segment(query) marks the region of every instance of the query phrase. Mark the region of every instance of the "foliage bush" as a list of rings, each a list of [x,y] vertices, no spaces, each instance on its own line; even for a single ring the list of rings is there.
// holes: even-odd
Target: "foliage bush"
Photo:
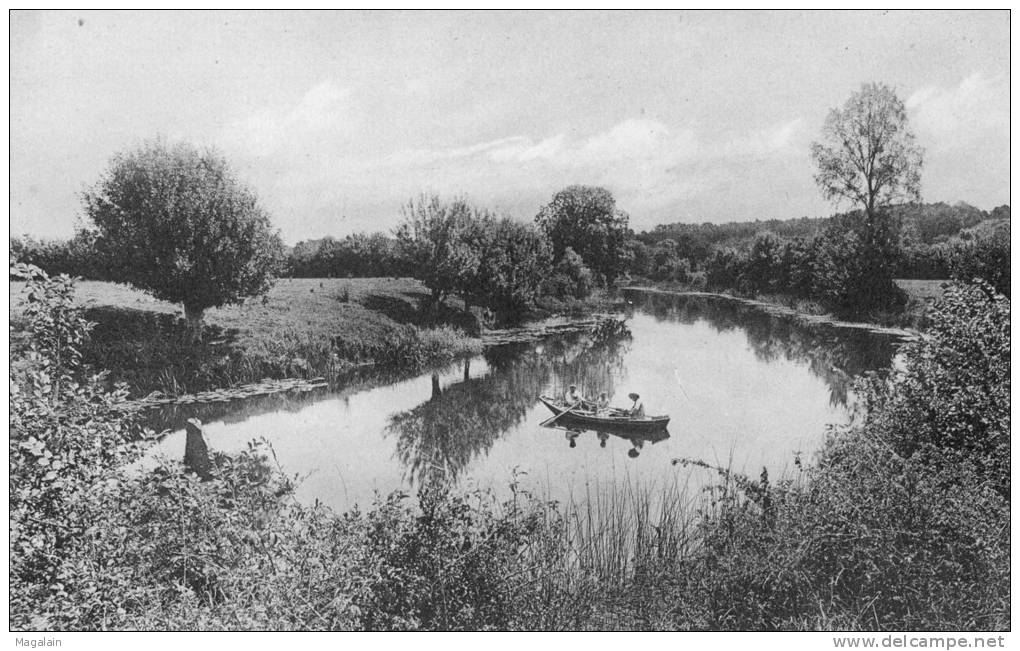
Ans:
[[[825,307],[841,315],[865,315],[871,311],[901,307],[906,303],[906,297],[893,281],[896,265],[899,259],[899,239],[896,221],[886,213],[879,213],[870,217],[862,213],[853,213],[833,222],[817,243],[815,260],[814,295]]]
[[[706,282],[709,287],[715,289],[736,289],[737,281],[742,272],[741,258],[738,252],[731,248],[717,249],[708,260],[705,266]]]
[[[396,240],[381,233],[368,234],[356,233],[337,240],[331,237],[300,242],[288,253],[284,273],[292,277],[306,278],[393,277],[402,275],[408,270],[398,253]]]
[[[595,288],[595,278],[593,273],[584,263],[581,256],[568,247],[560,259],[553,268],[552,273],[545,281],[542,286],[542,293],[559,298],[567,298],[584,299],[590,296]]]
[[[479,234],[480,262],[477,273],[467,294],[471,302],[482,305],[501,315],[520,315],[533,304],[539,293],[542,282],[548,275],[551,264],[551,251],[547,238],[534,227],[516,222],[508,218],[498,219],[488,218],[478,222]]]
[[[801,628],[915,630],[1000,630],[1009,628],[1009,302],[986,286],[952,287],[933,310],[931,335],[906,347],[903,367],[886,380],[876,378],[858,384],[864,412],[853,425],[832,430],[816,466],[804,469],[795,482],[772,484],[724,473],[725,481],[702,512],[694,536],[699,543],[697,552],[669,571],[675,586],[672,625],[688,628],[751,630]]]
[[[472,497],[439,489],[420,496],[416,507],[396,493],[363,514],[357,511],[339,516],[320,506],[304,507],[291,498],[292,483],[273,462],[271,450],[258,443],[238,455],[215,455],[212,477],[207,483],[185,472],[179,463],[165,462],[150,471],[131,467],[149,441],[125,403],[126,388],[107,393],[100,378],[85,378],[79,356],[71,353],[87,335],[87,324],[73,305],[69,278],[50,279],[37,270],[22,266],[17,273],[30,276],[32,332],[30,352],[11,388],[10,509],[11,555],[10,627],[15,630],[176,629],[480,629],[525,627],[548,596],[540,578],[550,560],[542,551],[543,531],[556,522],[546,507],[520,492],[503,508],[481,493]]]
[[[1009,231],[1008,226],[1004,234],[983,237],[967,242],[962,242],[951,249],[948,255],[948,265],[951,278],[965,282],[980,279],[988,283],[999,293],[1010,296],[1010,250]]]
[[[94,279],[107,279],[112,278],[108,262],[97,254],[94,233],[82,230],[69,240],[40,240],[27,236],[20,238],[10,237],[10,255],[13,261],[32,265],[52,276],[64,275]]]
[[[102,497],[118,482],[113,467],[132,456],[131,440],[138,437],[129,416],[120,410],[127,391],[123,386],[108,394],[99,377],[85,377],[81,363],[81,347],[90,327],[73,304],[73,285],[65,275],[52,280],[38,269],[20,264],[13,272],[28,279],[30,348],[11,384],[9,456],[10,462],[11,605],[12,625],[35,628],[47,622],[33,618],[42,613],[78,613],[83,606],[80,590],[97,589],[79,584],[80,573],[92,575],[99,570],[95,564],[80,557],[89,546],[90,531],[104,519]]]
[[[651,253],[650,277],[655,280],[669,281],[685,283],[690,280],[691,268],[690,260],[682,256],[676,241],[669,239],[658,242]]]

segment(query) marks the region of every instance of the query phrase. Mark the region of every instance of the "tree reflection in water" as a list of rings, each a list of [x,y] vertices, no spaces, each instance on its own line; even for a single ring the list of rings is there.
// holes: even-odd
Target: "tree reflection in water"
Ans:
[[[627,293],[629,299],[659,320],[693,324],[702,320],[720,332],[739,330],[745,333],[749,344],[758,358],[766,362],[781,359],[806,363],[813,374],[822,379],[829,388],[830,405],[846,407],[853,378],[871,371],[879,371],[890,368],[898,345],[903,342],[893,335],[880,334],[862,329],[840,327],[822,323],[806,323],[793,316],[770,314],[755,306],[724,298],[690,295],[678,295],[635,291]]]
[[[492,371],[479,377],[470,377],[470,361],[465,361],[463,379],[445,387],[441,386],[439,375],[432,375],[432,398],[412,409],[390,417],[386,432],[396,436],[396,454],[404,468],[405,479],[413,485],[426,486],[455,482],[463,469],[477,456],[487,453],[503,433],[520,424],[545,390],[571,383],[596,391],[612,393],[614,374],[619,374],[630,339],[630,332],[623,328],[580,333],[552,340],[506,345],[488,349],[483,357]]]

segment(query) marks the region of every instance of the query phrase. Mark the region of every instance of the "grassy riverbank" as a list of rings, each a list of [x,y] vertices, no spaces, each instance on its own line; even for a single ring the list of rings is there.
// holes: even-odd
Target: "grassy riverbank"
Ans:
[[[206,311],[203,342],[189,343],[180,305],[163,302],[128,286],[98,281],[79,281],[75,293],[86,317],[96,324],[84,351],[85,363],[110,371],[112,380],[127,382],[135,396],[156,390],[174,395],[232,386],[262,379],[291,377],[332,379],[356,367],[377,366],[407,371],[481,352],[479,307],[468,314],[459,298],[448,298],[439,310],[427,306],[428,292],[417,280],[402,278],[356,278],[348,279],[280,279],[265,297]],[[599,292],[584,300],[543,297],[522,319],[540,319],[555,314],[579,315],[616,308],[619,302]],[[25,335],[23,326],[24,282],[10,283],[12,338],[15,349],[24,345]]]
[[[681,283],[673,281],[652,281],[644,279],[636,279],[631,286],[638,289],[643,288],[666,292],[687,293],[706,293],[724,296],[758,305],[768,310],[775,308],[784,313],[804,317],[813,321],[826,321],[858,324],[866,327],[920,330],[927,325],[929,308],[933,302],[942,296],[947,280],[895,280],[896,284],[906,294],[907,300],[902,310],[894,312],[883,311],[871,314],[864,320],[846,320],[828,312],[818,302],[782,294],[759,294],[747,296],[731,292],[706,292],[702,284]]]
[[[137,395],[159,390],[173,395],[238,384],[263,378],[335,376],[357,365],[383,365],[408,369],[480,352],[480,342],[465,332],[471,325],[463,312],[450,308],[435,313],[420,307],[427,291],[415,280],[376,278],[372,279],[281,279],[264,299],[253,299],[242,304],[211,309],[206,312],[204,339],[198,346],[188,343],[180,306],[160,301],[129,287],[106,282],[84,281],[77,284],[77,300],[85,309],[85,316],[96,324],[84,351],[85,362],[99,369],[109,370],[113,379],[126,381]],[[17,332],[24,299],[21,283],[11,283],[11,321]]]

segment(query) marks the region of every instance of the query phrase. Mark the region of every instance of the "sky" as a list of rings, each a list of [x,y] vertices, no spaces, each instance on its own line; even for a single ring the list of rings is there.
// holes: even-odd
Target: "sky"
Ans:
[[[1009,202],[1009,12],[536,12],[12,12],[10,19],[10,232],[41,237],[68,237],[82,218],[80,194],[98,181],[113,155],[155,138],[219,149],[243,181],[255,190],[287,242],[366,231],[390,231],[400,222],[402,206],[423,192],[461,198],[527,222],[567,184],[606,186],[638,231],[673,222],[718,222],[828,215],[835,211],[815,187],[809,149],[830,110],[843,104],[863,82],[884,82],[905,101],[911,126],[926,154],[921,183],[923,201],[966,202],[986,210]]]

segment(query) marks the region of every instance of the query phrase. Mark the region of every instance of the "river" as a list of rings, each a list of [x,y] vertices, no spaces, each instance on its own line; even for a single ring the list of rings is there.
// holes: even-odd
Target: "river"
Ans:
[[[483,355],[413,377],[355,383],[345,389],[237,402],[211,411],[197,406],[163,415],[178,428],[192,415],[202,416],[210,448],[225,451],[241,450],[254,438],[268,439],[284,472],[300,477],[296,495],[305,502],[319,501],[339,510],[370,506],[375,495],[401,489],[413,492],[425,482],[450,482],[506,495],[515,475],[536,494],[562,502],[582,498],[594,489],[634,480],[652,485],[708,481],[672,462],[684,457],[757,475],[766,467],[772,477],[792,474],[797,455],[808,463],[820,446],[828,425],[848,422],[854,398],[850,387],[853,376],[890,367],[900,340],[894,335],[802,321],[722,298],[627,292],[626,333],[572,333],[538,341],[490,347]],[[562,396],[569,384],[577,384],[588,397],[606,391],[615,405],[628,405],[627,393],[640,392],[648,415],[669,414],[668,438],[641,439],[539,426],[552,414],[538,400],[540,395]],[[176,429],[155,446],[146,463],[161,453],[178,459],[184,450],[184,430]]]

